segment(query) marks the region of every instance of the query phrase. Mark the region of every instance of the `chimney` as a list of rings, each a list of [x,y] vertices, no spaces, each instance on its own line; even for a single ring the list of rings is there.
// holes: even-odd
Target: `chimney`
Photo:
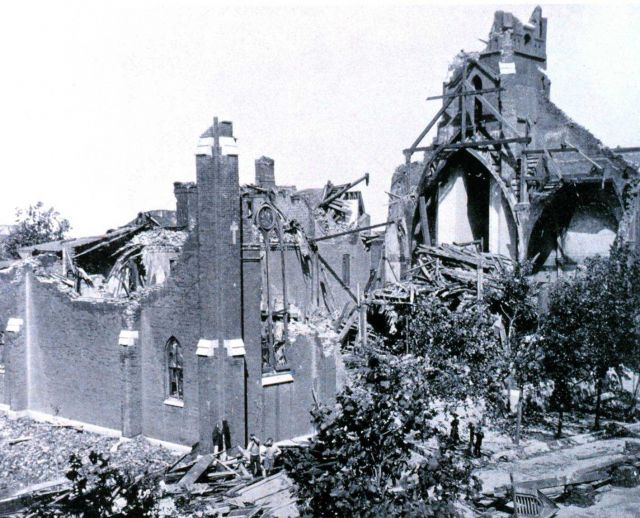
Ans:
[[[197,185],[193,182],[174,182],[174,192],[176,199],[176,212],[177,226],[184,229],[191,230],[195,228],[197,221],[198,200],[197,197]]]
[[[268,188],[276,186],[274,168],[274,160],[268,157],[263,156],[255,161],[255,182],[257,186]]]

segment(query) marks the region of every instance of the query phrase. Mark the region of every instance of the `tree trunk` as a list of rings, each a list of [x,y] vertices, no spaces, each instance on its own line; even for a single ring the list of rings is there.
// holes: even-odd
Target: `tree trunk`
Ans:
[[[560,439],[562,435],[563,414],[564,413],[562,409],[559,410],[558,419],[558,424],[556,434],[556,439]]]
[[[523,392],[523,388],[519,386],[519,391],[520,391],[517,408],[516,430],[515,439],[515,445],[518,446],[520,442],[521,428],[522,416]]]
[[[596,398],[595,417],[594,430],[599,432],[600,428],[600,412],[602,391],[603,377],[599,375],[596,387]]]
[[[640,386],[640,376],[634,373],[634,387],[632,400],[630,405],[627,410],[627,415],[632,416],[635,411],[635,410],[637,403],[637,399],[638,389]],[[637,382],[636,380],[637,377]]]

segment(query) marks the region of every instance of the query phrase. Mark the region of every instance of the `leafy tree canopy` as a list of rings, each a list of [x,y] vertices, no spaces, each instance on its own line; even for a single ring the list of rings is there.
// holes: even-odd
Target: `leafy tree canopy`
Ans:
[[[27,209],[16,209],[16,226],[7,237],[3,244],[3,256],[11,258],[19,258],[18,249],[22,247],[29,246],[46,242],[63,239],[71,227],[69,221],[63,217],[52,207],[45,209],[43,203],[39,201],[34,205],[29,206]]]
[[[318,432],[310,447],[288,452],[285,459],[287,472],[296,483],[301,511],[317,516],[454,516],[457,498],[473,495],[478,488],[477,480],[471,476],[471,465],[449,442],[447,434],[435,424],[435,401],[425,377],[429,369],[424,358],[407,355],[402,357],[386,356],[370,356],[368,364],[338,396],[335,407],[319,407],[313,413]]]
[[[636,256],[627,245],[615,245],[612,249],[609,257],[596,257],[586,260],[584,267],[574,275],[559,281],[550,293],[548,314],[545,319],[541,333],[545,356],[544,367],[549,376],[554,382],[554,399],[557,409],[564,410],[570,405],[573,391],[580,382],[591,381],[595,383],[597,392],[595,428],[599,427],[600,398],[604,379],[609,369],[619,369],[624,365],[637,369],[640,362],[639,354],[640,338],[638,331],[638,324],[640,320],[640,264]]]

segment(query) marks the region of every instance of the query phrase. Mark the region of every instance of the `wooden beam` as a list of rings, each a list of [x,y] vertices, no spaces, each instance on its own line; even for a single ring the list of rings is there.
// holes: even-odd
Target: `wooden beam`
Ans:
[[[615,153],[631,153],[640,152],[640,147],[617,147],[610,150],[614,152]]]
[[[329,272],[338,282],[341,287],[346,291],[356,304],[358,303],[357,297],[351,290],[343,281],[340,276],[336,273],[326,260],[321,256],[319,252],[317,254],[318,259]]]
[[[391,220],[386,222],[358,228],[347,231],[337,233],[317,238],[309,238],[308,240],[312,242],[316,242],[330,239],[342,236],[376,228],[386,226],[397,222],[395,220]]]
[[[510,128],[516,136],[520,136],[518,131],[505,119],[502,115],[484,96],[480,95],[476,95],[476,98],[479,99],[484,106],[501,122]],[[467,81],[466,83],[468,87],[473,88],[471,84]]]
[[[463,142],[466,138],[467,129],[466,112],[466,99],[464,95],[461,95],[459,99],[460,101],[461,127],[461,139]],[[467,62],[465,61],[462,71],[461,94],[466,93],[465,88],[467,84]]]
[[[548,150],[547,150],[544,155],[547,159],[548,163],[550,163],[553,167],[554,172],[558,178],[560,180],[564,179],[563,178],[561,171],[559,167]]]
[[[466,91],[458,93],[440,95],[436,96],[431,96],[426,98],[427,101],[431,100],[442,99],[452,97],[469,96],[486,93],[491,93],[500,92],[506,90],[503,88],[488,88],[486,89],[482,89],[470,91]]]
[[[443,115],[455,98],[456,97],[452,97],[447,99],[441,108],[424,129],[417,138],[407,151],[411,154],[415,151],[412,151],[417,147],[426,135],[431,129],[440,117]],[[462,88],[458,86],[459,90]]]
[[[544,154],[548,151],[549,152],[578,152],[577,148],[571,147],[561,147],[559,148],[546,148],[532,149],[522,150],[523,154]]]
[[[411,149],[406,149],[402,151],[405,155],[410,152],[412,153],[419,152],[431,151],[435,149],[437,146],[427,146],[423,147],[418,147]]]
[[[525,144],[530,142],[531,139],[528,137],[517,137],[513,138],[509,138],[476,141],[448,144],[443,147],[443,149],[454,149],[469,148],[484,147],[508,144],[513,143],[521,143]]]
[[[567,141],[567,144],[572,147],[576,149],[579,154],[588,161],[601,172],[603,172],[604,168],[584,153],[578,147]]]
[[[424,196],[419,196],[419,206],[420,222],[421,228],[424,244],[428,246],[431,245],[431,241],[429,227],[427,209],[427,204]]]

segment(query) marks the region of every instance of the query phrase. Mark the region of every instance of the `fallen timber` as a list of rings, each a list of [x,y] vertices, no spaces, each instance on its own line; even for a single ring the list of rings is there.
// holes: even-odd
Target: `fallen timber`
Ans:
[[[412,303],[416,295],[429,294],[445,299],[476,299],[484,289],[499,288],[498,280],[500,276],[513,268],[512,259],[502,255],[478,251],[472,244],[458,245],[443,244],[436,246],[419,245],[414,252],[414,266],[406,272],[405,278],[374,291],[371,295],[373,303],[379,302]]]
[[[517,465],[509,470],[509,479],[496,486],[485,487],[482,494],[475,502],[476,506],[486,509],[497,509],[507,512],[512,512],[511,503],[515,504],[517,512],[533,516],[552,516],[556,507],[554,500],[561,504],[570,495],[578,494],[587,499],[592,497],[605,486],[626,487],[635,487],[640,481],[638,474],[640,467],[640,442],[632,438],[623,442],[622,447],[617,443],[600,451],[585,455],[572,454],[574,461],[558,464],[555,469],[544,469],[535,476],[537,470],[532,466],[526,467]],[[535,508],[534,502],[538,507],[538,514],[526,514],[522,505],[527,502]],[[543,508],[551,514],[544,514]]]
[[[197,456],[195,446],[191,452],[184,455],[172,465],[159,472],[139,474],[131,483],[138,484],[148,478],[160,479],[162,483],[158,489],[158,501],[168,498],[179,498],[188,504],[185,510],[180,509],[180,515],[190,515],[195,508],[204,510],[208,515],[251,518],[260,516],[283,517],[294,517],[299,515],[291,489],[293,484],[283,471],[277,471],[269,476],[254,478],[247,469],[248,461],[242,448],[238,447],[222,452]],[[70,480],[63,477],[49,482],[34,485],[12,493],[0,493],[0,516],[36,516],[41,509],[59,513],[61,509],[75,498]],[[281,446],[282,449],[296,446]]]

